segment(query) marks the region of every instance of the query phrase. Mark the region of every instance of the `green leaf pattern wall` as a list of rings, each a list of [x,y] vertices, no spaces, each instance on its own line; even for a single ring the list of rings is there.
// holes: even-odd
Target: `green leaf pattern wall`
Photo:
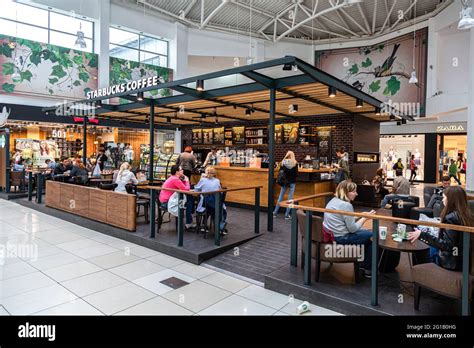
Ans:
[[[67,99],[84,99],[86,91],[97,89],[98,63],[98,56],[94,54],[28,40],[0,35],[0,93],[10,93],[20,95],[34,95],[44,97],[61,97]]]

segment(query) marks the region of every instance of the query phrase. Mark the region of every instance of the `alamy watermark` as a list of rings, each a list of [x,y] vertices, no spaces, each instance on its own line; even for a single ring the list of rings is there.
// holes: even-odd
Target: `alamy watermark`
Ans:
[[[381,114],[389,114],[400,117],[405,115],[416,117],[420,117],[421,113],[421,104],[418,102],[393,102],[391,99],[386,102],[380,104]]]
[[[66,100],[61,103],[57,103],[55,107],[55,116],[68,116],[87,117],[90,119],[94,119],[96,115],[96,109],[101,105],[96,102],[88,102],[79,104],[75,104]]]
[[[28,259],[31,261],[36,261],[38,257],[38,244],[19,244],[7,242],[6,244],[0,244],[0,265],[3,265],[5,263],[5,259],[10,258],[14,258],[18,257],[24,259]]]
[[[357,261],[361,262],[364,261],[364,251],[365,245],[348,244],[342,245],[344,244],[337,244],[334,242],[331,244],[324,244],[324,256],[327,258],[357,258]]]

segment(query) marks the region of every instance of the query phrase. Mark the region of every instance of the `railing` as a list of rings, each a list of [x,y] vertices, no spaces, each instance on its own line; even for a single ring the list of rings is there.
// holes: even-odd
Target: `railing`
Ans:
[[[304,237],[307,242],[305,243],[304,278],[305,285],[311,285],[311,269],[312,243],[310,243],[312,234],[312,216],[313,212],[322,213],[327,213],[358,217],[373,220],[372,233],[372,258],[371,262],[372,266],[371,291],[371,303],[374,307],[378,305],[378,266],[377,261],[379,229],[379,221],[387,221],[412,225],[419,225],[421,221],[373,214],[351,212],[312,207],[298,204],[299,203],[306,200],[334,195],[334,192],[327,192],[280,202],[280,206],[292,209],[291,238],[291,249],[290,264],[296,268],[297,264],[298,232],[297,212],[298,208],[306,212]],[[469,315],[469,291],[470,237],[469,233],[474,233],[474,227],[431,222],[423,221],[421,225],[454,230],[462,232],[463,236],[462,284],[462,315],[466,316]]]
[[[263,186],[253,186],[230,188],[206,192],[188,191],[152,186],[145,186],[144,188],[151,190],[151,201],[152,203],[150,211],[150,238],[155,238],[155,225],[154,204],[156,201],[155,192],[164,190],[167,191],[176,192],[179,194],[178,215],[178,226],[177,245],[181,248],[184,244],[184,210],[185,208],[182,203],[183,201],[184,195],[198,196],[203,195],[214,195],[215,199],[215,224],[214,222],[215,232],[214,243],[216,246],[220,246],[220,218],[222,213],[221,210],[221,194],[224,193],[236,191],[251,190],[255,190],[255,203],[254,226],[254,233],[259,235],[260,221],[260,190]]]

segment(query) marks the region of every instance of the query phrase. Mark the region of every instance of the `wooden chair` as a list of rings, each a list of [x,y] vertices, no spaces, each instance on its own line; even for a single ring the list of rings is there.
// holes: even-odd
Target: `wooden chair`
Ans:
[[[338,257],[329,257],[325,256],[325,246],[333,243],[324,243],[322,227],[323,218],[321,216],[313,215],[312,219],[312,258],[316,259],[315,280],[319,283],[321,263],[323,261],[331,263],[353,263],[354,267],[354,273],[355,283],[359,283],[359,263],[357,259],[357,256],[344,258]],[[302,250],[301,257],[301,267],[304,267],[304,248],[305,243],[304,236],[306,215],[303,210],[298,210],[297,215],[299,227],[299,232],[301,239]]]
[[[11,172],[10,173],[10,186],[12,186],[15,188],[15,192],[17,192],[17,189],[20,188],[22,189],[20,190],[24,190],[25,184],[25,172],[23,171],[13,171]]]

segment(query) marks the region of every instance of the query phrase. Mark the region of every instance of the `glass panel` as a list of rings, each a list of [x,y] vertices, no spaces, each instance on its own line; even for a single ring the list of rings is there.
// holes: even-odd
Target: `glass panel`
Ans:
[[[77,38],[77,36],[68,34],[61,33],[54,31],[50,31],[50,43],[53,45],[70,48],[82,51],[91,52],[93,48],[92,41],[91,39],[85,39],[87,45],[85,49],[79,48],[80,47],[75,47],[75,42]]]
[[[110,52],[110,56],[127,60],[135,61],[139,61],[139,51],[134,49],[118,46],[111,44],[109,46]]]
[[[144,63],[158,66],[167,67],[167,57],[163,56],[161,56],[145,52],[140,52],[140,61]]]
[[[139,36],[140,35],[136,34],[126,31],[118,29],[111,27],[109,33],[110,35],[109,42],[115,44],[126,46],[133,48],[138,48]]]
[[[14,22],[8,20],[4,20],[0,19],[0,33],[6,35],[27,39],[39,42],[48,43],[48,30],[35,27],[23,24],[18,24]]]
[[[41,26],[47,28],[48,26],[48,11],[33,7],[17,3],[10,1],[6,1],[2,0],[0,3],[1,9],[0,13],[0,17],[8,18],[14,20],[34,25]]]
[[[166,41],[160,40],[145,36],[141,35],[143,36],[140,36],[140,49],[146,51],[148,51],[154,53],[163,55],[167,55],[168,54],[167,49],[167,45],[168,43]]]
[[[394,166],[398,159],[402,159],[403,169],[403,175],[408,179],[410,178],[411,174],[410,164],[411,156],[414,155],[414,161],[417,168],[415,180],[424,180],[424,163],[425,139],[425,135],[421,134],[413,134],[411,135],[382,135],[380,141],[381,166],[387,174],[387,178],[395,178],[395,171]]]
[[[62,31],[76,35],[78,30],[82,30],[86,37],[93,38],[93,23],[88,21],[82,20],[78,18],[73,18],[72,16],[68,16],[52,12],[51,11],[50,18],[50,28],[54,30]]]

